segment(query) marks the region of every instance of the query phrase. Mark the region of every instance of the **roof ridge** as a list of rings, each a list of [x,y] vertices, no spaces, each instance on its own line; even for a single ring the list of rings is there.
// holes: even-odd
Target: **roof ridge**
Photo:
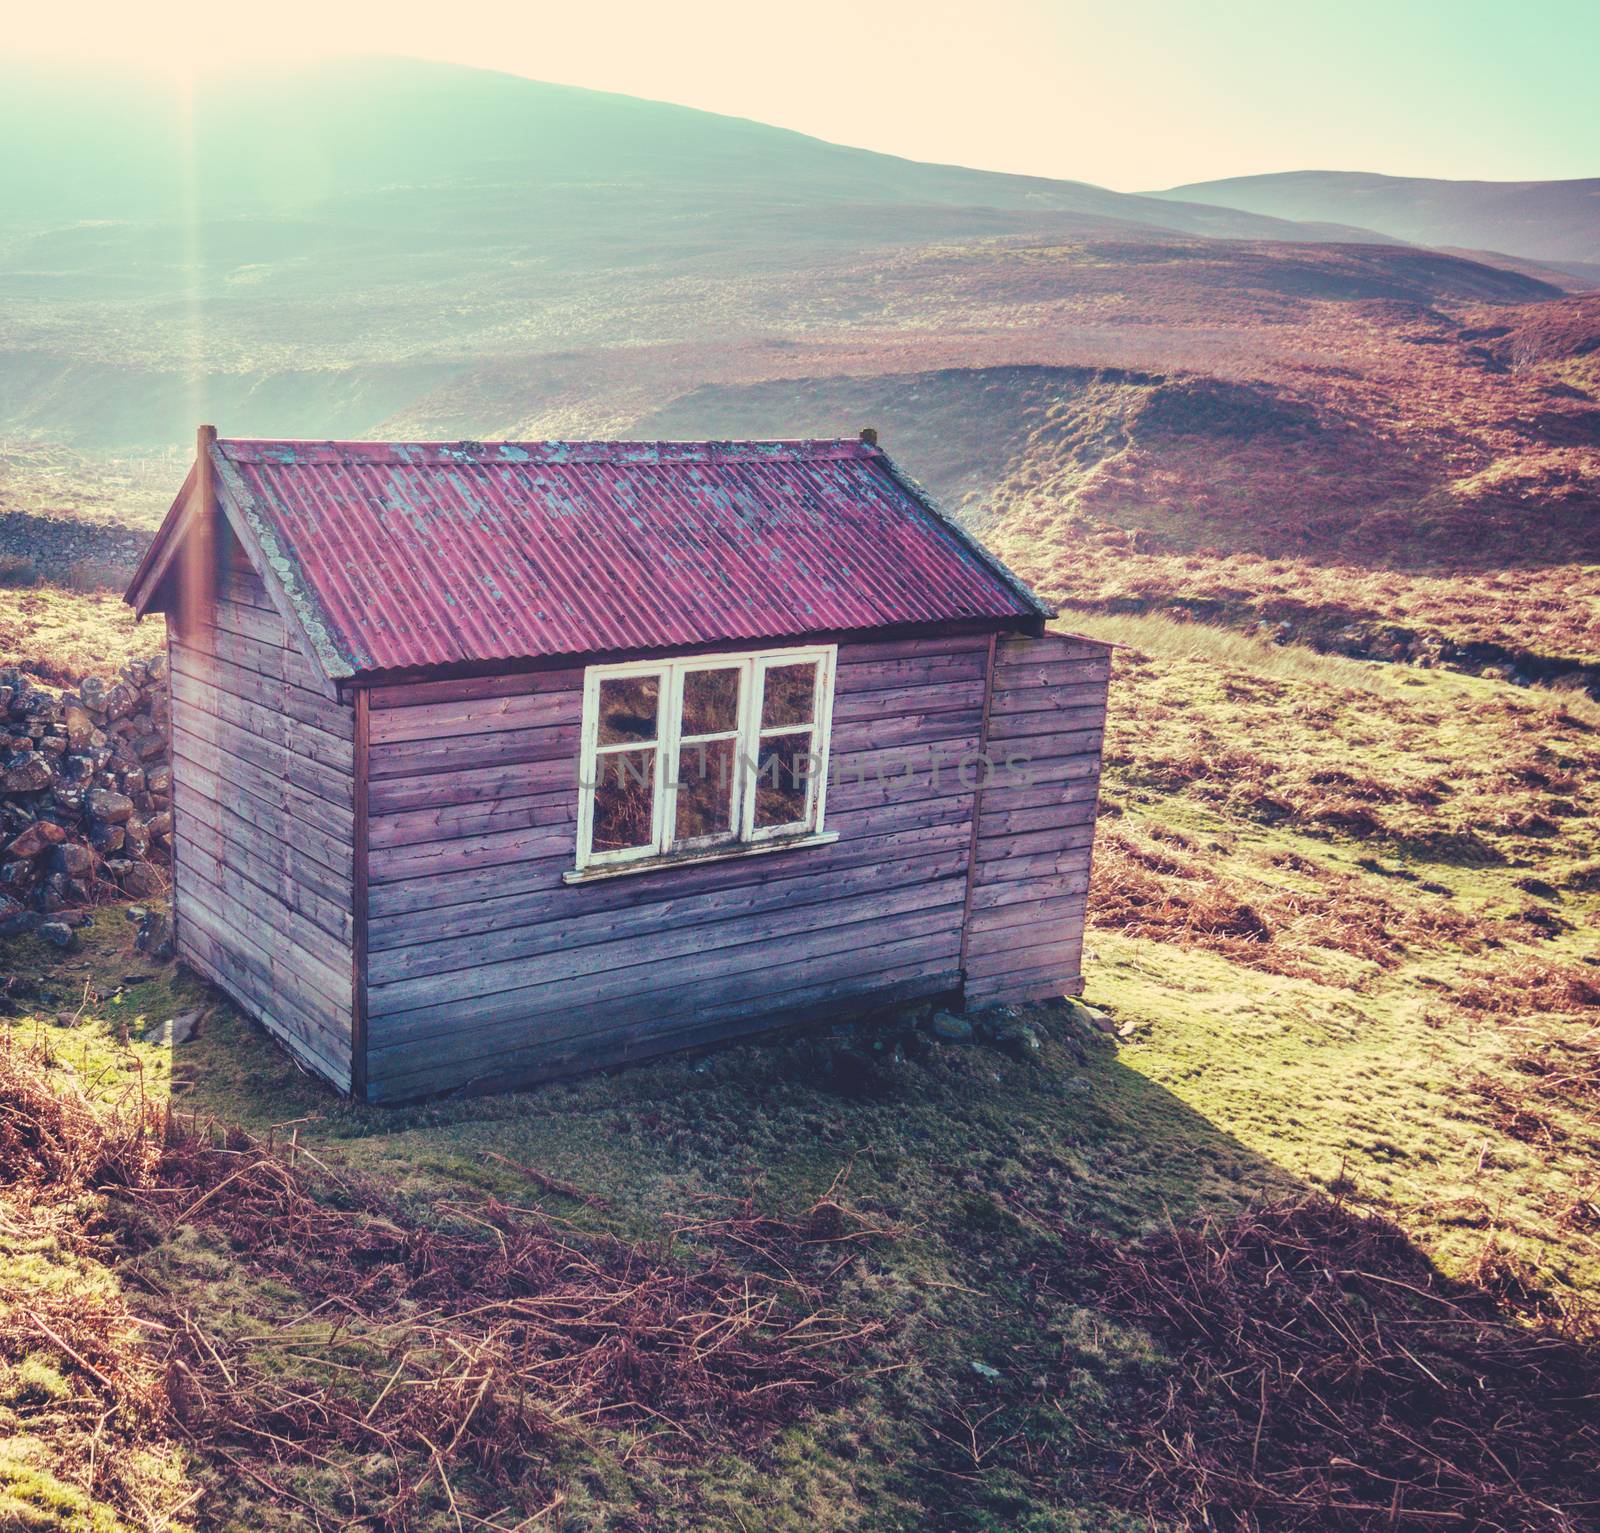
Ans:
[[[424,466],[476,462],[507,464],[536,463],[719,461],[827,461],[884,457],[882,449],[855,438],[743,439],[557,439],[527,441],[385,442],[276,438],[219,438],[216,446],[230,461],[306,465],[350,461]]]

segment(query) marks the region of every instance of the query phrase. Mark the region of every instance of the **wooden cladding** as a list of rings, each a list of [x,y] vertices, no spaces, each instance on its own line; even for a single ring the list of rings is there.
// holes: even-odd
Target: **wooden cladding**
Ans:
[[[347,1090],[351,1084],[354,951],[354,748],[352,712],[322,696],[255,572],[237,560],[222,563],[208,610],[189,614],[170,636],[175,830],[174,903],[178,955],[232,996],[314,1071]]]
[[[1109,654],[1103,645],[1052,634],[1041,638],[998,638],[987,724],[987,754],[1026,759],[1026,771],[992,777],[978,794],[966,930],[964,988],[969,1005],[981,1005],[1045,998],[1081,990],[1082,940],[1109,673]]]
[[[1108,673],[1106,647],[1080,640],[962,634],[839,644],[834,669],[826,827],[838,840],[756,856],[630,870],[626,877],[567,884],[579,840],[579,742],[584,713],[582,667],[372,687],[339,704],[320,693],[260,580],[237,560],[223,565],[207,620],[188,619],[171,641],[177,829],[175,880],[180,951],[329,1081],[373,1100],[397,1101],[452,1089],[494,1089],[834,1012],[962,992],[973,1006],[1076,990]]]
[[[426,683],[371,691],[367,960],[368,1091],[376,1099],[398,1099],[444,1088],[563,1073],[838,1008],[957,990],[974,791],[952,764],[977,752],[987,669],[987,636],[840,645],[837,656],[827,823],[840,840],[807,849],[635,873],[624,879],[567,886],[560,876],[573,866],[578,826],[577,725],[582,715],[582,671],[552,671],[480,683]]]

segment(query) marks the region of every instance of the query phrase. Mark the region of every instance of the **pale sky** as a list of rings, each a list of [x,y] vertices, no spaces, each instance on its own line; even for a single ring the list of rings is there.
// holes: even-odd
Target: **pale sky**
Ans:
[[[1311,6],[1290,0],[1108,0],[809,0],[781,6],[762,0],[593,0],[560,8],[505,0],[278,0],[265,7],[160,0],[42,4],[14,5],[0,36],[0,54],[46,54],[199,67],[250,58],[384,52],[457,62],[743,116],[844,143],[921,159],[1095,182],[1127,192],[1225,176],[1312,167],[1469,179],[1532,179],[1600,176],[1600,8],[1590,0],[1348,0]]]

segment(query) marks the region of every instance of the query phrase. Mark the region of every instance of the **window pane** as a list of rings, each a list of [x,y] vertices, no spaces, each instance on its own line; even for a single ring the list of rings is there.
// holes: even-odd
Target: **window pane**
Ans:
[[[593,852],[614,851],[651,845],[654,792],[655,750],[613,752],[597,757],[591,844]]]
[[[602,680],[599,689],[599,718],[598,743],[602,745],[650,742],[657,738],[657,721],[660,697],[660,679],[655,676],[630,676]]]
[[[775,738],[761,743],[758,759],[754,821],[756,829],[803,823],[806,817],[809,777],[814,764],[811,752],[811,738],[808,733]]]
[[[732,831],[733,770],[737,747],[735,739],[685,746],[680,750],[676,804],[675,839],[681,841],[707,836],[728,834]]]
[[[688,671],[684,677],[682,721],[681,735],[692,736],[734,731],[737,726],[740,674],[739,668],[721,668],[712,670]]]
[[[761,725],[763,729],[812,723],[815,695],[816,664],[812,662],[770,667],[765,673]]]

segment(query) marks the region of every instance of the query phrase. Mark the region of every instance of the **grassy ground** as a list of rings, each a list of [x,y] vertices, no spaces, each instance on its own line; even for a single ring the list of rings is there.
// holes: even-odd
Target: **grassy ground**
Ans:
[[[16,667],[52,686],[72,686],[87,674],[114,675],[129,659],[149,657],[162,647],[165,635],[160,621],[136,625],[132,611],[122,601],[119,591],[82,592],[48,586],[0,587],[0,667]]]
[[[120,909],[100,913],[75,952],[45,960],[29,938],[6,946],[13,1048],[46,1050],[54,1072],[108,1101],[136,1092],[293,1150],[323,1204],[409,1231],[485,1233],[510,1207],[540,1209],[582,1251],[609,1234],[685,1271],[728,1262],[756,1285],[771,1277],[773,1254],[681,1223],[753,1197],[755,1208],[798,1219],[829,1193],[877,1236],[790,1249],[830,1252],[806,1291],[868,1333],[834,1387],[749,1432],[690,1410],[675,1420],[573,1419],[496,1471],[421,1452],[406,1467],[416,1490],[390,1525],[602,1528],[1111,1530],[1152,1526],[1139,1502],[1099,1471],[1141,1429],[1133,1405],[1175,1378],[1171,1341],[1060,1264],[1067,1231],[1130,1244],[1206,1214],[1226,1218],[1258,1199],[1328,1190],[1387,1215],[1443,1273],[1484,1282],[1522,1316],[1577,1312],[1600,1281],[1595,931],[1600,912],[1600,720],[1571,701],[1454,675],[1361,665],[1152,619],[1115,619],[1119,651],[1089,960],[1089,997],[1123,1028],[1116,1044],[1080,1026],[1065,1003],[1029,1009],[1043,1049],[1022,1061],[983,1045],[927,1045],[845,1087],[812,1038],[683,1058],[517,1095],[384,1111],[348,1106],[303,1076],[212,992],[138,954]],[[280,1400],[334,1389],[375,1412],[418,1314],[327,1306],[313,1260],[302,1276],[199,1208],[128,1237],[126,1217],[106,1217],[87,1244],[13,1218],[0,1226],[0,1334],[10,1365],[0,1382],[0,1522],[21,1527],[207,1526],[328,1527],[394,1502],[395,1466],[368,1444],[320,1438],[316,1460],[118,1415],[97,1430],[96,1382],[24,1319],[71,1291],[172,1328],[195,1316],[234,1375]],[[84,1472],[95,1431],[139,1446],[131,1492]],[[174,1051],[138,1041],[150,1022],[203,1006],[202,1035]],[[1191,1526],[1157,1504],[1154,1526]]]

